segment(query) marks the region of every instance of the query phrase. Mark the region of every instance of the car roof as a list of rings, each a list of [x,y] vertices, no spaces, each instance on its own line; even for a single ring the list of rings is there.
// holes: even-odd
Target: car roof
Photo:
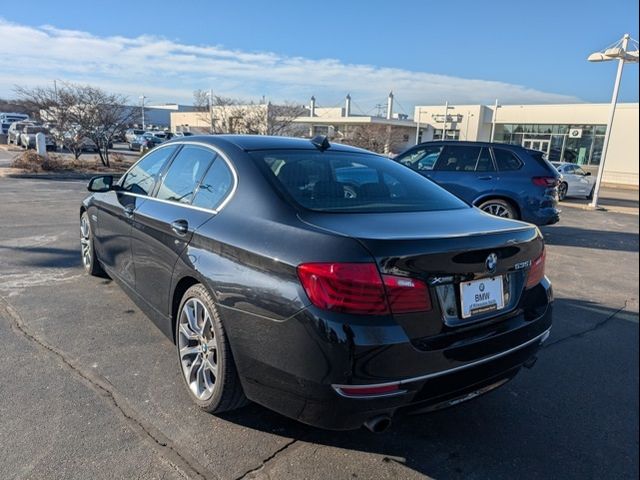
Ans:
[[[265,150],[286,150],[290,149],[303,150],[313,150],[318,148],[312,144],[310,139],[290,137],[254,135],[224,135],[197,135],[189,136],[188,140],[179,139],[175,140],[170,140],[170,142],[198,142],[207,143],[216,146],[221,146],[225,143],[230,143],[241,149],[246,151]],[[329,150],[333,151],[374,154],[374,153],[363,149],[342,144],[336,143],[330,143]]]
[[[518,149],[522,150],[524,148],[520,145],[511,144],[505,143],[496,142],[474,141],[452,140],[433,140],[431,141],[423,142],[415,146],[431,145],[435,144],[442,145],[454,145],[475,146],[479,146],[492,147],[496,146],[506,148]]]

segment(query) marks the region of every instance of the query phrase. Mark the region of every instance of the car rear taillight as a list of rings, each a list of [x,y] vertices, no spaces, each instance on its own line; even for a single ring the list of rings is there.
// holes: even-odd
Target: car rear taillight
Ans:
[[[526,286],[527,289],[531,288],[537,285],[543,278],[545,274],[545,269],[546,251],[544,248],[540,256],[532,262],[532,264],[528,274]]]
[[[297,269],[298,275],[304,289],[311,302],[317,307],[322,309],[346,313],[372,315],[385,315],[391,313],[405,313],[431,310],[431,301],[427,285],[420,280],[389,275],[381,276],[375,263],[308,263],[299,265]]]
[[[388,275],[382,275],[383,281],[385,287],[390,308],[393,313],[405,313],[425,311],[431,310],[431,301],[427,284],[417,279]]]
[[[557,185],[558,183],[558,178],[551,176],[535,176],[537,177],[532,177],[532,182],[534,185],[548,187],[552,187]]]

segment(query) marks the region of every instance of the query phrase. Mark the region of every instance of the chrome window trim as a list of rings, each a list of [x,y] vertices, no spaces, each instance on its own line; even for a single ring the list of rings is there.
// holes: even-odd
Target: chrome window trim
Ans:
[[[333,384],[331,385],[338,394],[343,397],[353,399],[361,399],[378,398],[384,396],[389,396],[402,394],[407,392],[404,389],[397,392],[387,393],[379,395],[355,396],[344,394],[341,389],[344,387],[352,387],[356,386],[369,387],[382,387],[394,385],[401,385],[414,382],[426,380],[449,374],[488,362],[500,358],[539,341],[541,345],[550,335],[550,328],[541,334],[519,345],[493,355],[462,365],[453,368],[432,373],[421,376],[395,381],[376,384],[348,385]]]
[[[227,165],[233,177],[233,184],[227,195],[217,208],[214,209],[206,208],[184,203],[161,199],[154,196],[137,194],[123,190],[115,191],[119,193],[139,198],[153,200],[162,203],[179,206],[209,213],[217,214],[227,205],[234,195],[237,189],[238,183],[238,178],[236,170],[229,159],[224,152],[215,146],[203,142],[193,141],[178,141],[161,145],[149,151],[130,167],[121,178],[124,179],[133,168],[149,154],[163,148],[174,146],[194,145],[208,148],[218,155]],[[175,154],[179,154],[178,150]]]

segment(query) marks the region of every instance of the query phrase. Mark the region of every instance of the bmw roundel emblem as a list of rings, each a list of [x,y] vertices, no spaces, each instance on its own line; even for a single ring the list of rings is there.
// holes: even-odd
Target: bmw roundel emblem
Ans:
[[[491,253],[487,258],[485,261],[485,266],[487,271],[491,273],[495,272],[497,267],[498,259],[497,255],[495,253]]]

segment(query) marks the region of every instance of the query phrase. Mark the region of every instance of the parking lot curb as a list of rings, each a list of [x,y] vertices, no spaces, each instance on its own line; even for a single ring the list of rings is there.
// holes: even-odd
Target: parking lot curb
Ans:
[[[21,172],[17,169],[4,169],[7,170],[14,170],[5,172],[0,170],[0,177],[8,178],[25,179],[56,180],[88,180],[97,175],[113,175],[114,178],[119,178],[124,172],[105,172],[81,173],[27,173]]]
[[[639,216],[639,208],[628,207],[606,206],[600,207],[596,210],[588,205],[574,204],[567,203],[560,206],[563,208],[565,207],[587,211],[599,211],[617,213]]]

